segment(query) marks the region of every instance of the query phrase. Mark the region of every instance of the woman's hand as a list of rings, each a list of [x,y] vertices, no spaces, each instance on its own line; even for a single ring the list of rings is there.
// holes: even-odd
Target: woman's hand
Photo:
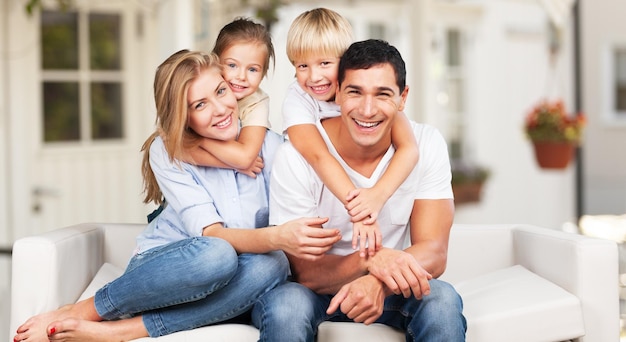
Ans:
[[[322,257],[337,242],[342,238],[339,229],[322,228],[321,225],[329,220],[326,218],[301,218],[295,220],[289,221],[281,225],[276,226],[276,233],[274,237],[274,243],[278,248],[291,255],[297,258],[308,260],[316,260]]]

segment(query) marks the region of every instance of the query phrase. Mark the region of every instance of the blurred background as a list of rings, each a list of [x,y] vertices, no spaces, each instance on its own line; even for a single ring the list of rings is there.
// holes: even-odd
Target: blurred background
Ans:
[[[448,142],[455,169],[456,223],[524,223],[574,231],[583,215],[621,215],[626,213],[626,83],[626,29],[623,22],[626,4],[618,0],[329,0],[0,0],[0,252],[0,280],[0,303],[4,312],[9,312],[10,246],[18,238],[81,222],[143,222],[153,206],[142,204],[141,145],[154,128],[155,112],[151,90],[155,67],[171,54],[183,48],[210,50],[220,28],[237,16],[252,17],[270,27],[276,51],[276,65],[261,86],[270,95],[272,129],[282,133],[281,106],[285,90],[295,71],[285,56],[285,40],[290,23],[300,12],[317,7],[329,7],[351,20],[357,40],[381,37],[397,47],[405,58],[410,89],[406,113],[411,119],[438,127]],[[562,101],[569,116],[583,115],[586,121],[583,140],[572,161],[562,168],[543,168],[537,163],[533,146],[524,129],[527,115],[543,100]],[[460,186],[476,177],[478,194],[465,194]]]

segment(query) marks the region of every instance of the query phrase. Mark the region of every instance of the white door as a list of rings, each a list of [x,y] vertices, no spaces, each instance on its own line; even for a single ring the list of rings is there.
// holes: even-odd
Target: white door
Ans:
[[[150,209],[142,204],[140,162],[140,147],[151,128],[144,118],[154,115],[150,105],[152,68],[146,62],[143,35],[143,16],[137,2],[119,1],[103,2],[75,1],[76,7],[68,11],[38,11],[29,17],[21,5],[10,7],[9,26],[19,28],[9,32],[9,51],[15,55],[8,68],[10,129],[9,176],[11,180],[9,195],[13,239],[81,222],[145,222],[145,215]]]

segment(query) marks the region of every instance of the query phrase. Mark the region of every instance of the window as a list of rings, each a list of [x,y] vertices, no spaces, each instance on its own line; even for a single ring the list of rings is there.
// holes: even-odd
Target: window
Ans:
[[[445,105],[450,116],[450,134],[451,132],[450,141],[451,151],[450,153],[453,158],[459,158],[463,157],[463,141],[465,124],[464,85],[465,82],[463,66],[462,45],[462,34],[460,30],[455,28],[448,28],[445,32],[445,65],[444,92],[440,93],[438,97],[440,103]]]
[[[613,106],[617,116],[621,119],[626,119],[626,47],[622,47],[614,50],[614,67],[615,73],[614,94],[615,98]]]
[[[122,95],[123,90],[121,54],[121,19],[119,14],[47,11],[41,13],[41,53],[43,108],[43,141],[47,143],[58,142],[84,142],[109,139],[119,139],[123,137],[123,128]]]

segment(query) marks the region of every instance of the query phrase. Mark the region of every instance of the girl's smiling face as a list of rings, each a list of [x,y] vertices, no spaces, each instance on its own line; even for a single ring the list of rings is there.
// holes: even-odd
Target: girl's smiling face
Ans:
[[[188,116],[188,126],[199,135],[203,137],[219,140],[231,140],[235,139],[238,131],[238,111],[237,100],[222,76],[219,68],[210,68],[200,72],[197,78],[193,80],[189,86],[187,94]]]
[[[233,44],[222,52],[220,56],[220,61],[224,67],[222,75],[235,95],[238,100],[254,93],[258,88],[264,76],[265,64],[268,52],[264,44],[257,42],[242,42],[240,41]]]

